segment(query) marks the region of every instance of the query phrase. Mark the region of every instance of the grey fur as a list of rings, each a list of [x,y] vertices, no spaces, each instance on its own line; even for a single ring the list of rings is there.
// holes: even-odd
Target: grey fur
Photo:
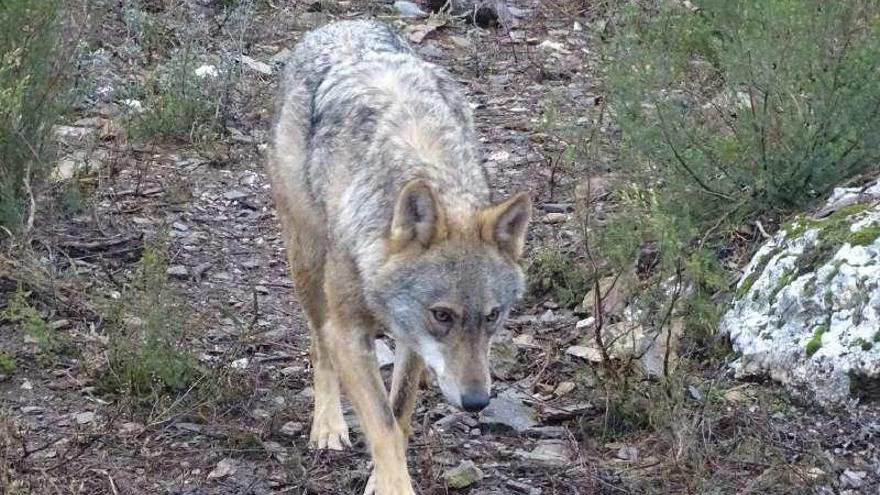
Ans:
[[[359,191],[373,191],[370,195],[353,197],[355,204],[342,205],[350,210],[369,212],[371,219],[331,231],[334,240],[349,245],[356,239],[379,234],[390,218],[396,191],[407,181],[417,177],[429,177],[437,189],[459,194],[475,207],[489,204],[491,197],[485,170],[482,166],[471,113],[452,78],[441,68],[418,58],[406,41],[386,25],[369,21],[348,21],[331,24],[307,34],[296,47],[285,68],[276,140],[297,139],[306,156],[280,157],[284,174],[304,174],[308,182],[308,191],[315,205],[332,217],[342,218],[341,212],[328,211],[324,199],[333,192],[332,178],[343,176]],[[449,169],[441,173],[421,162],[399,142],[401,127],[414,118],[434,131],[433,137],[441,144]],[[378,74],[393,78],[408,89],[406,100],[375,87],[373,83]]]
[[[474,386],[489,389],[487,355],[489,338],[522,290],[522,274],[518,266],[495,248],[476,249],[466,242],[447,241],[430,259],[414,261],[410,266],[385,267],[382,259],[398,195],[405,184],[420,177],[429,181],[450,224],[460,223],[492,205],[492,196],[473,124],[471,112],[453,78],[441,68],[418,58],[406,41],[384,24],[366,21],[348,21],[331,24],[307,34],[298,44],[288,61],[280,94],[274,147],[270,170],[280,209],[303,206],[317,213],[316,223],[323,226],[328,257],[343,257],[344,264],[353,264],[362,291],[357,297],[396,338],[418,352],[438,375],[444,373],[435,354],[444,354],[444,358],[466,359],[481,367],[485,380]],[[443,337],[432,330],[429,307],[438,301],[447,301],[461,309],[461,321]],[[470,342],[468,346],[459,346],[455,356],[446,355],[449,341]],[[496,307],[502,312],[496,322],[487,323],[484,316]],[[445,392],[472,384],[453,384],[443,389],[451,402],[459,400]]]

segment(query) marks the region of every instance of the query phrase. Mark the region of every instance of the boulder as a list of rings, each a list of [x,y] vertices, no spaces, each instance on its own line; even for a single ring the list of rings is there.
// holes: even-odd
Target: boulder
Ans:
[[[750,262],[737,286],[732,306],[722,318],[720,330],[730,336],[734,349],[741,355],[733,365],[738,377],[765,375],[787,386],[796,394],[826,406],[846,402],[849,398],[875,393],[880,377],[880,204],[880,181],[864,188],[838,188],[817,215],[796,217],[764,244]]]

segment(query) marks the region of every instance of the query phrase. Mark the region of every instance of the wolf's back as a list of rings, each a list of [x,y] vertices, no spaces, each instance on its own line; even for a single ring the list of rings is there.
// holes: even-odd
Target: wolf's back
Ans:
[[[448,214],[460,215],[479,210],[492,201],[470,110],[455,80],[439,66],[421,60],[395,31],[383,24],[366,21],[349,21],[330,24],[305,35],[289,58],[280,95],[271,173],[284,202],[301,208],[305,202],[327,228],[329,237],[341,245],[369,245],[387,230],[396,196],[403,184],[417,178],[428,180],[439,194]]]
[[[368,54],[377,53],[412,53],[411,47],[400,36],[387,25],[370,21],[344,21],[329,24],[306,34],[297,44],[286,65],[281,95],[288,94],[291,85],[304,84],[308,92],[313,94],[331,68],[361,60]]]

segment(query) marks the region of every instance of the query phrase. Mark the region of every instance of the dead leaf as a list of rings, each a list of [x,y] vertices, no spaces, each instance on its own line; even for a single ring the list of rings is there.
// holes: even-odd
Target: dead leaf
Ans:
[[[208,480],[224,478],[236,473],[237,468],[235,460],[229,458],[225,458],[218,462],[215,468],[208,474],[207,478]]]

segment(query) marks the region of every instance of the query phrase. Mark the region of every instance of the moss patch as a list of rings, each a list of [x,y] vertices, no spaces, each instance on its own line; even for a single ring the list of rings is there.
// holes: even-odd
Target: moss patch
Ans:
[[[854,246],[865,246],[874,243],[880,236],[880,225],[873,223],[857,231],[850,233],[847,239],[848,243]]]
[[[873,347],[873,343],[869,341],[862,338],[858,338],[854,340],[853,345],[857,347],[866,352],[871,350]]]
[[[815,354],[821,347],[822,343],[822,336],[826,333],[828,329],[827,325],[820,325],[815,328],[812,336],[806,345],[805,350],[807,356],[811,356]]]
[[[779,292],[783,289],[795,279],[797,273],[795,270],[785,269],[783,273],[778,280],[776,285],[771,292],[769,299],[772,304],[775,300]]]
[[[737,289],[735,295],[736,300],[740,300],[747,294],[758,278],[763,272],[769,262],[782,251],[781,246],[776,246],[760,258],[751,272],[741,283]]]
[[[15,370],[16,366],[16,361],[11,356],[4,352],[0,350],[0,371],[7,374],[11,374]]]
[[[799,237],[809,230],[817,230],[817,237],[811,245],[806,247],[795,263],[796,269],[795,278],[805,273],[813,271],[818,267],[826,263],[842,245],[847,244],[860,246],[872,243],[880,236],[880,225],[872,224],[855,232],[850,230],[853,223],[857,220],[855,217],[869,210],[871,206],[864,204],[855,204],[836,211],[827,217],[820,219],[798,217],[782,228],[788,239]]]

